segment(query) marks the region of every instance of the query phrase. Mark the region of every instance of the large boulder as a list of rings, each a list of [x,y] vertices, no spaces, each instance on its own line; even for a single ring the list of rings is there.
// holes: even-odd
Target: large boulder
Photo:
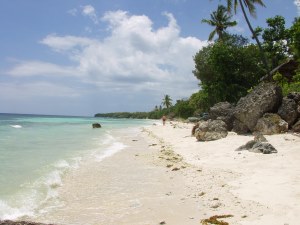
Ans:
[[[195,136],[198,141],[209,141],[221,139],[226,137],[228,133],[226,123],[221,120],[209,120],[207,121],[200,121],[198,124],[198,126],[195,131]]]
[[[271,113],[265,113],[263,117],[259,119],[256,125],[255,130],[257,132],[262,133],[260,134],[270,135],[275,134],[284,133],[288,131],[288,123],[282,119],[279,115]]]
[[[213,120],[219,119],[225,122],[227,127],[227,130],[232,130],[233,126],[233,119],[234,119],[233,115],[235,107],[231,104],[228,102],[220,102],[211,107],[209,113],[209,118]]]
[[[292,99],[297,103],[300,103],[300,92],[292,92],[288,94],[287,97],[287,98]]]
[[[250,132],[249,128],[244,124],[238,120],[235,119],[233,123],[233,128],[232,130],[238,134],[246,134]]]
[[[275,84],[271,82],[262,82],[254,88],[252,92],[247,95],[239,100],[235,108],[234,113],[234,119],[240,122],[236,124],[242,124],[246,127],[251,131],[253,131],[259,118],[261,118],[265,113],[270,112],[277,112],[278,108],[281,103],[282,97],[282,91],[280,87]],[[234,132],[236,130],[234,126]]]
[[[299,132],[300,134],[300,118],[292,127],[292,129],[293,131],[298,133]]]
[[[298,117],[298,112],[297,110],[298,106],[294,99],[288,98],[289,97],[285,97],[282,99],[282,103],[278,110],[278,115],[288,123],[289,127],[291,127],[296,121]]]

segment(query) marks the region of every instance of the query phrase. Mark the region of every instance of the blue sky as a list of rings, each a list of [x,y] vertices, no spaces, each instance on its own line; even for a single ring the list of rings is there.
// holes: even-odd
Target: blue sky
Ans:
[[[149,111],[162,102],[162,98],[166,94],[170,95],[173,100],[185,98],[199,90],[198,80],[194,78],[192,71],[194,67],[193,57],[201,48],[207,44],[207,39],[212,28],[200,22],[204,18],[209,18],[209,14],[216,9],[217,5],[227,1],[209,0],[71,0],[66,1],[58,0],[0,0],[0,112],[13,113],[26,113],[68,115],[84,115],[91,116],[98,112],[131,111]],[[277,15],[283,15],[286,19],[286,26],[290,26],[295,17],[300,15],[300,0],[265,0],[266,9],[257,5],[257,18],[250,18],[254,27],[259,26],[265,27],[265,19]],[[238,26],[229,31],[249,37],[248,29],[240,12],[233,17],[238,21]]]

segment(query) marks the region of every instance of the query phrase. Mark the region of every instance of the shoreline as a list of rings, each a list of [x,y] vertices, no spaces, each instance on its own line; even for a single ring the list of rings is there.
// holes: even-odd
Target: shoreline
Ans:
[[[166,126],[155,126],[149,127],[149,132],[156,135],[166,143],[171,145],[175,153],[181,155],[188,164],[201,168],[209,173],[203,175],[205,180],[212,179],[212,184],[209,188],[209,193],[219,196],[220,206],[213,212],[205,208],[209,215],[220,215],[226,213],[235,216],[231,219],[226,219],[229,224],[256,225],[270,224],[275,225],[281,225],[286,224],[293,225],[298,223],[300,218],[300,178],[300,137],[290,133],[275,135],[265,135],[268,141],[278,150],[278,154],[272,154],[266,155],[244,151],[238,152],[234,150],[240,146],[253,139],[253,135],[237,135],[231,131],[226,138],[208,142],[197,142],[195,138],[190,136],[192,124],[187,124],[175,122],[171,122]],[[208,198],[202,198],[202,204],[209,206],[209,201],[216,198]],[[220,183],[222,188],[217,187]],[[237,205],[240,207],[233,207]]]
[[[58,191],[62,205],[51,212],[33,219],[33,221],[56,224],[64,224],[81,225],[85,224],[102,225],[146,225],[159,224],[165,222],[168,224],[199,224],[199,210],[197,206],[198,199],[192,198],[190,194],[192,186],[181,186],[181,184],[187,182],[181,171],[173,171],[163,165],[158,156],[158,150],[150,143],[145,138],[144,133],[139,131],[135,134],[131,133],[119,139],[127,147],[113,155],[104,159],[100,162],[97,161],[84,164],[79,169],[68,174],[64,179],[64,184]]]
[[[192,125],[180,122],[169,122],[164,126],[158,121],[151,125],[145,126],[134,133],[129,133],[118,139],[127,147],[113,155],[102,160],[83,164],[79,169],[68,174],[64,179],[64,185],[58,189],[61,205],[50,212],[35,218],[27,218],[32,221],[62,225],[81,225],[85,224],[102,225],[153,225],[157,224],[188,225],[201,224],[200,221],[218,215],[232,215],[232,217],[220,219],[230,224],[251,225],[285,225],[296,225],[300,218],[300,205],[300,168],[299,164],[300,158],[300,137],[289,134],[266,136],[269,142],[278,150],[277,154],[264,155],[246,151],[238,152],[233,150],[254,138],[250,135],[243,136],[230,132],[226,138],[209,142],[197,142],[196,138],[191,136]]]

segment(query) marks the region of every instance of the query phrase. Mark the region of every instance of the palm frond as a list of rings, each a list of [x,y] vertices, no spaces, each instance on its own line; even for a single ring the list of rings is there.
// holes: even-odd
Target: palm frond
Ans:
[[[214,30],[210,33],[209,38],[209,39],[207,40],[212,41],[217,31],[215,30],[217,29]]]

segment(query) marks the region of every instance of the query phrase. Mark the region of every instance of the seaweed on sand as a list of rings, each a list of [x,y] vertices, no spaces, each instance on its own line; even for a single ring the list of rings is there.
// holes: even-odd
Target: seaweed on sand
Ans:
[[[233,217],[233,215],[216,215],[214,216],[213,216],[208,219],[201,220],[201,224],[204,225],[214,224],[219,225],[228,225],[230,224],[222,220],[217,220],[219,219]]]

